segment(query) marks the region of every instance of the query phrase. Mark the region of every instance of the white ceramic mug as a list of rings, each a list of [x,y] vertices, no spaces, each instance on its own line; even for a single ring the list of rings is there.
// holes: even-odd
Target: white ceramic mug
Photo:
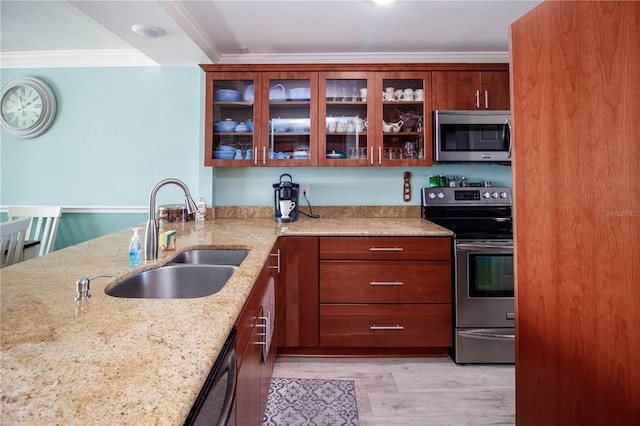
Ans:
[[[288,200],[280,200],[280,208],[281,218],[285,219],[289,218],[289,215],[291,211],[295,208],[296,204],[294,201]]]
[[[406,88],[403,92],[401,96],[401,99],[404,101],[413,101],[414,99],[414,91],[410,88]]]
[[[402,100],[402,99],[404,92],[402,89],[396,89],[394,92],[394,99],[395,101],[399,101]]]
[[[416,89],[414,92],[414,99],[417,101],[423,101],[424,99],[424,94],[423,89]]]
[[[336,132],[336,121],[331,120],[333,121],[327,121],[327,132],[332,133]]]

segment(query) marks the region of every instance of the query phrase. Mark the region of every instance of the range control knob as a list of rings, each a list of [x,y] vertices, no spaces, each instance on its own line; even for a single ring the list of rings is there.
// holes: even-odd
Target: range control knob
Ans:
[[[507,196],[506,191],[505,193],[504,191],[500,193],[500,198],[507,198]]]
[[[498,193],[494,191],[494,192],[491,193],[492,198],[498,198]]]
[[[488,192],[484,192],[483,195],[483,197],[487,199],[490,198],[490,193]]]
[[[428,194],[428,198],[433,199],[436,197],[436,194],[432,192],[431,192],[429,193]]]
[[[439,199],[443,199],[445,196],[443,192],[439,192],[437,195],[437,196]]]

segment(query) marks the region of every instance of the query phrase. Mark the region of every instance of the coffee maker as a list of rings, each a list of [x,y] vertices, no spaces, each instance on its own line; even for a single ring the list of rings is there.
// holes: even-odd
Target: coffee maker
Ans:
[[[277,222],[292,222],[297,220],[299,188],[299,184],[293,183],[291,175],[285,173],[281,175],[278,183],[273,184],[274,192],[274,220]],[[284,177],[288,177],[288,181],[282,181]]]

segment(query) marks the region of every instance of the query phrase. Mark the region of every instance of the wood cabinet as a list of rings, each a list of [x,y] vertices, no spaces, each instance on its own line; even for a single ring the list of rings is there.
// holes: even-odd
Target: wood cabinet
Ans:
[[[373,81],[375,76],[373,72],[342,71],[320,72],[319,112],[320,120],[318,129],[320,145],[318,150],[319,164],[323,166],[369,166],[372,162],[372,157],[375,132],[377,128],[374,124],[376,121],[373,108],[373,96],[368,95],[374,91]]]
[[[518,425],[633,425],[640,425],[640,364],[637,357],[640,352],[640,262],[640,191],[637,184],[640,167],[639,121],[640,113],[640,42],[640,2],[544,2],[511,25],[511,54],[513,78],[514,192],[514,221],[516,277],[516,420]],[[553,191],[540,191],[540,182],[553,182]]]
[[[451,238],[394,237],[320,237],[319,253],[320,257],[319,324],[319,345],[324,348],[441,348],[443,353],[452,345],[452,313]]]
[[[236,323],[237,333],[236,339],[237,361],[236,416],[236,425],[254,425],[261,424],[265,410],[269,387],[277,350],[277,335],[274,321],[276,320],[276,302],[274,270],[271,259],[262,270],[256,283]]]
[[[261,74],[257,72],[213,72],[206,73],[205,114],[205,129],[204,160],[205,166],[245,166],[252,165],[257,161],[254,156],[254,152],[258,152],[261,135],[263,129],[260,105],[262,98],[254,95],[261,85]],[[221,151],[229,147],[233,149],[228,151]],[[236,150],[240,150],[240,154],[236,156]]]
[[[280,251],[280,271],[278,278],[276,295],[277,299],[277,331],[279,352],[285,353],[294,348],[318,348],[318,312],[319,308],[318,297],[318,237],[280,237],[278,241],[278,247]]]
[[[260,124],[264,133],[259,142],[254,157],[254,165],[279,166],[314,166],[318,164],[318,136],[317,129],[319,117],[318,112],[318,73],[310,71],[294,71],[292,72],[264,72],[261,76],[260,100],[261,98]]]
[[[205,166],[255,167],[260,166],[391,166],[395,167],[428,166],[432,164],[432,110],[437,109],[509,109],[509,77],[507,64],[315,64],[259,65],[240,64],[236,65],[200,65],[206,73],[205,120]],[[213,158],[221,155],[220,146],[240,151],[230,159]],[[237,101],[219,98],[229,94],[219,90],[230,90],[238,96]],[[234,123],[244,123],[248,126],[230,127],[227,119]],[[391,96],[383,94],[389,88]]]
[[[433,93],[433,110],[472,110],[476,109],[487,110],[510,110],[509,83],[509,71],[434,71],[432,75]]]

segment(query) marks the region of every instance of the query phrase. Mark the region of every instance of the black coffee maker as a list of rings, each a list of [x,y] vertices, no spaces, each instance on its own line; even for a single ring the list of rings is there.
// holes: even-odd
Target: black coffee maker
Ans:
[[[274,220],[278,222],[292,222],[297,220],[299,191],[299,184],[293,183],[291,175],[287,174],[282,174],[278,183],[273,184],[274,192]],[[283,181],[283,177],[288,177],[289,181]]]

